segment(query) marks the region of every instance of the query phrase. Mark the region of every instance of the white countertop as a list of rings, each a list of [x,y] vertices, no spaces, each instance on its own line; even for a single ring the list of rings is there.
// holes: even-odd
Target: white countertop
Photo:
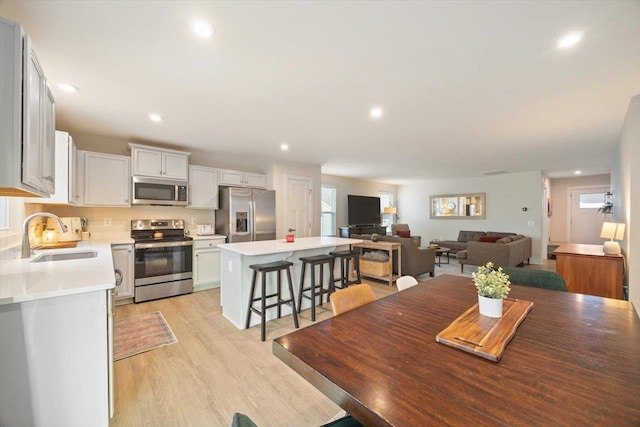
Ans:
[[[234,243],[219,244],[218,246],[221,250],[225,250],[251,256],[263,255],[276,253],[296,251],[319,248],[354,244],[363,242],[359,239],[355,239],[331,237],[309,237],[305,238],[296,238],[294,242],[287,243],[284,239],[276,240],[261,241]]]
[[[37,254],[27,259],[13,259],[0,262],[0,305],[29,301],[75,294],[79,293],[110,289],[115,287],[115,277],[110,244],[86,241],[80,241],[76,248],[35,250]],[[94,249],[98,253],[96,257],[73,260],[64,260],[34,263],[30,262],[39,255],[44,253],[48,254],[81,252]]]

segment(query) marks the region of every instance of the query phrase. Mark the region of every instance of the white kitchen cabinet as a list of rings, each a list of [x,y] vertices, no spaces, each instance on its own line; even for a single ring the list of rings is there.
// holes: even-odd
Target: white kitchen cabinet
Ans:
[[[126,156],[115,155],[85,151],[78,151],[78,170],[82,171],[78,176],[78,186],[81,191],[83,206],[130,206],[130,158]]]
[[[54,100],[48,87],[45,75],[37,59],[29,38],[23,31],[19,24],[0,18],[0,41],[2,45],[0,51],[0,94],[0,152],[2,152],[0,172],[0,195],[9,196],[50,196],[54,189],[54,142],[55,120]]]
[[[189,165],[189,203],[188,208],[201,209],[218,209],[218,171],[217,169],[200,166]]]
[[[265,174],[224,169],[219,170],[219,185],[226,186],[235,186],[259,188],[266,188],[266,176]]]
[[[144,176],[168,179],[188,180],[188,161],[190,153],[134,144],[130,143],[132,164],[132,175],[137,176]]]
[[[116,300],[122,300],[126,298],[133,298],[134,294],[134,259],[133,244],[112,244],[111,247],[114,266],[114,271],[116,271],[116,279],[118,279],[118,272],[122,280],[120,284],[116,288]]]
[[[220,286],[221,271],[221,267],[220,263],[221,259],[220,250],[217,245],[225,242],[226,238],[222,237],[216,237],[209,239],[198,239],[194,240],[193,251],[194,251],[193,262],[193,271],[194,291],[199,291],[207,289],[215,288]]]
[[[31,203],[54,204],[60,204],[77,205],[79,198],[76,189],[76,147],[71,136],[67,132],[55,131],[55,181],[56,185],[55,192],[48,198],[26,198],[24,202]]]
[[[110,369],[112,361],[112,348],[110,341],[112,334],[110,289],[16,303],[0,305],[0,418],[0,426],[63,426],[67,427],[108,426],[110,413],[109,400]]]

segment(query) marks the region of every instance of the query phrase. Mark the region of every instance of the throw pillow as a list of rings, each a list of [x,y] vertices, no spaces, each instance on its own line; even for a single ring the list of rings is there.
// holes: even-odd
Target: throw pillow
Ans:
[[[501,238],[499,237],[501,236],[482,236],[476,240],[479,242],[483,242],[494,243]]]
[[[410,230],[397,230],[396,232],[399,237],[408,238],[410,238],[411,237],[410,232]]]

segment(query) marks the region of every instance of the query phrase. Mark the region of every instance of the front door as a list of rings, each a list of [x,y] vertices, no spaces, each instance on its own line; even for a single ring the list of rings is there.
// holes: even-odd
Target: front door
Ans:
[[[285,204],[286,206],[285,233],[294,233],[297,238],[310,237],[312,234],[312,193],[313,181],[310,177],[290,176],[285,176],[286,186]]]
[[[608,191],[610,187],[604,186],[595,186],[587,188],[570,188],[570,231],[569,242],[585,244],[602,244],[603,240],[600,235],[602,224],[606,219],[603,213],[597,211],[604,203],[604,193]]]

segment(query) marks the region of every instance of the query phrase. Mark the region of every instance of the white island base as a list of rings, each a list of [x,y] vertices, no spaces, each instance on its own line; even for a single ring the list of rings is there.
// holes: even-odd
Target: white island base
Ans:
[[[288,243],[283,240],[277,240],[237,243],[220,244],[221,254],[221,302],[223,316],[233,323],[238,329],[245,329],[245,325],[248,308],[253,270],[249,268],[250,265],[281,261],[287,261],[292,262],[291,272],[295,299],[297,305],[301,268],[300,258],[328,253],[337,250],[348,250],[351,244],[363,242],[358,239],[353,239],[329,237],[296,238],[295,242]],[[277,273],[267,273],[267,294],[275,292],[277,284]],[[286,272],[282,272],[282,293],[285,299],[289,293]],[[277,318],[277,308],[267,310],[267,320]],[[250,326],[260,324],[260,317],[254,314],[251,318]],[[282,305],[282,317],[291,313],[291,307],[287,305]],[[256,297],[260,295],[261,275],[258,275]],[[310,307],[309,299],[303,299],[302,306],[303,310]],[[324,284],[328,279],[328,269],[325,268]],[[310,273],[306,273],[306,280],[309,281]],[[340,266],[335,265],[337,272]]]

